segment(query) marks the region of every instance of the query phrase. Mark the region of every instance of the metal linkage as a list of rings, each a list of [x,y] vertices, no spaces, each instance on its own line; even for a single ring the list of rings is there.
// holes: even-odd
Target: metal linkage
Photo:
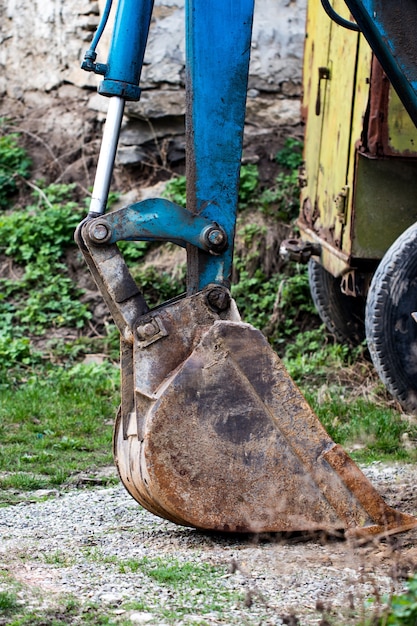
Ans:
[[[191,295],[211,284],[230,286],[245,112],[254,0],[241,0],[235,3],[216,0],[215,7],[204,0],[186,0],[187,104],[186,126],[187,138],[187,210],[162,199],[153,199],[109,214],[99,222],[84,228],[82,238],[90,240],[89,264],[98,258],[98,248],[123,240],[170,241],[187,248],[187,293]],[[111,97],[91,202],[89,217],[98,219],[105,212],[122,120],[125,100],[139,98],[139,81],[152,8],[152,0],[120,0],[107,66],[99,92]]]
[[[94,244],[112,244],[118,241],[137,241],[142,240],[171,242],[184,247],[189,244],[211,254],[218,255],[228,246],[227,235],[219,225],[202,216],[194,214],[182,207],[164,199],[156,198],[146,200],[109,213],[104,217],[94,219],[89,223],[88,236]]]

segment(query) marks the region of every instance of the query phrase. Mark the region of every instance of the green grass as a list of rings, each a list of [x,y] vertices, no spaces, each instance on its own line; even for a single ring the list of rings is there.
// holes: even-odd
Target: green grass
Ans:
[[[347,449],[355,460],[369,463],[376,460],[413,462],[417,462],[417,448],[407,445],[408,441],[417,440],[417,424],[412,424],[397,411],[387,406],[381,406],[363,398],[355,398],[343,397],[341,387],[326,390],[324,399],[318,399],[318,394],[305,391],[306,398],[314,409],[321,422],[331,437]]]
[[[123,575],[132,575],[140,581],[140,586],[143,590],[143,594],[139,593],[135,599],[123,602],[121,607],[127,611],[138,611],[151,614],[155,619],[150,622],[157,624],[163,619],[166,623],[173,624],[190,615],[202,615],[200,624],[205,624],[204,615],[210,613],[217,613],[220,621],[223,613],[228,612],[231,606],[242,605],[243,598],[241,592],[227,586],[227,570],[223,564],[214,565],[210,563],[193,561],[183,561],[169,555],[158,558],[147,557],[124,559],[106,555],[98,548],[84,548],[83,553],[85,559],[92,562],[104,564]],[[165,590],[163,606],[160,602],[160,590]]]
[[[225,570],[206,563],[199,564],[186,562],[181,562],[175,559],[169,560],[165,559],[151,559],[147,557],[139,559],[131,559],[119,562],[119,568],[120,572],[130,571],[134,573],[141,572],[158,583],[175,588],[187,587],[200,589],[205,587],[214,578],[221,576],[225,574]]]
[[[133,624],[128,617],[130,613],[139,612],[149,614],[151,624],[167,624],[190,623],[204,626],[213,623],[213,613],[218,623],[243,623],[235,620],[224,622],[221,617],[232,607],[242,603],[241,594],[228,590],[222,577],[222,569],[202,564],[195,566],[188,564],[189,573],[194,569],[196,574],[202,577],[198,588],[194,584],[192,578],[180,585],[173,583],[171,579],[160,581],[160,587],[168,591],[167,599],[162,606],[157,589],[151,598],[146,592],[146,584],[143,589],[144,600],[139,599],[123,602],[119,608],[126,612],[126,616],[112,615],[112,611],[105,607],[89,602],[83,603],[70,596],[61,596],[55,607],[30,608],[18,600],[14,592],[0,592],[0,624],[11,626],[57,626],[73,624],[91,624],[97,626],[129,626]],[[176,569],[172,562],[167,568]],[[42,602],[42,595],[38,599],[40,606]],[[205,619],[206,614],[210,614],[210,619]],[[192,621],[187,621],[188,615]],[[201,618],[196,620],[197,615]]]
[[[52,565],[59,567],[69,567],[75,563],[75,559],[72,557],[59,550],[57,550],[51,553],[43,554],[42,557],[43,561],[47,564]]]
[[[96,626],[122,626],[127,622],[119,620],[116,620],[106,614],[101,607],[91,604],[83,605],[69,596],[67,599],[62,599],[58,608],[38,609],[29,608],[22,605],[16,604],[15,608],[3,614],[0,607],[0,624],[6,624],[9,626],[61,626],[75,624],[86,624]],[[7,621],[2,621],[3,616],[7,617]]]
[[[58,367],[43,371],[43,375],[31,378],[16,388],[7,388],[2,391],[0,398],[0,489],[5,490],[11,489],[28,490],[60,486],[70,479],[73,474],[94,469],[112,463],[111,449],[112,427],[119,396],[118,385],[118,370],[113,366],[87,366],[79,365],[67,370]],[[2,498],[3,502],[9,498],[3,490]]]
[[[234,590],[227,589],[224,579],[226,569],[221,566],[216,566],[206,563],[181,562],[174,558],[165,557],[153,559],[145,557],[141,559],[121,562],[119,566],[122,572],[130,571],[143,574],[162,587],[170,590],[167,603],[162,607],[141,602],[128,604],[129,608],[158,614],[170,623],[178,621],[181,617],[196,613],[201,615],[201,624],[205,624],[204,614],[216,612],[221,617],[222,612],[228,611],[229,607],[242,601],[242,595]]]
[[[8,615],[14,612],[18,609],[18,603],[16,594],[11,592],[0,591],[0,616]]]
[[[26,382],[15,387],[5,387],[0,396],[0,475],[1,503],[8,503],[16,499],[15,490],[26,491],[57,487],[70,483],[73,476],[81,472],[92,472],[103,466],[112,465],[111,442],[114,417],[119,403],[118,372],[116,367],[109,364],[100,366],[77,365],[66,369],[58,366],[46,368],[28,374]],[[353,396],[350,389],[334,383],[327,384],[329,371],[343,372],[344,368],[354,368],[348,355],[341,346],[331,344],[315,349],[310,336],[309,350],[301,354],[292,347],[286,360],[286,365],[331,437],[346,448],[357,461],[368,462],[376,460],[413,462],[417,460],[416,448],[412,445],[417,439],[417,426],[387,404],[371,397]]]
[[[120,620],[115,620],[108,616],[107,612],[103,607],[90,602],[84,602],[70,594],[60,594],[59,597],[46,594],[38,588],[18,582],[13,577],[8,571],[0,569],[0,584],[2,588],[0,592],[0,624],[10,626],[59,626],[77,624],[90,624],[96,626],[116,626],[123,626],[125,622]]]

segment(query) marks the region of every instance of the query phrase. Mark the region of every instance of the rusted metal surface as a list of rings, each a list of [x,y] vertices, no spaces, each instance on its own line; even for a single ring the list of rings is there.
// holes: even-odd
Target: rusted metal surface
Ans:
[[[373,521],[374,525],[363,527],[363,534],[377,534],[401,528],[407,529],[416,526],[416,518],[399,512],[386,504],[377,491],[358,469],[350,457],[348,456],[340,445],[335,445],[330,450],[325,453],[324,458],[329,464],[338,474],[349,491],[353,493]],[[360,535],[362,531],[360,528],[356,528],[352,530]]]
[[[129,415],[127,427],[119,415],[115,430],[115,458],[122,480],[129,491],[140,503],[154,513],[178,523],[199,528],[233,532],[287,531],[320,529],[356,532],[381,532],[417,523],[415,518],[391,511],[349,457],[332,441],[261,333],[249,325],[238,322],[232,307],[222,319],[208,307],[206,293],[178,302],[158,312],[168,330],[166,337],[144,348],[138,348],[135,339],[135,390],[136,416]]]
[[[193,295],[180,298],[150,311],[115,244],[99,244],[83,233],[92,226],[87,221],[79,230],[76,237],[121,333],[122,400],[114,435],[114,456],[122,482],[133,497],[153,513],[176,523],[203,529],[237,532],[284,531],[322,529],[366,533],[394,531],[417,524],[417,520],[393,511],[388,507],[345,453],[334,444],[261,333],[249,325],[241,323],[236,306],[225,286],[214,284]],[[99,229],[93,234],[96,239],[107,234]]]
[[[136,319],[148,310],[147,304],[129,271],[123,257],[116,244],[108,245],[96,244],[92,242],[88,234],[91,223],[91,220],[84,220],[78,227],[75,234],[75,239],[81,251],[97,285],[122,336],[126,340],[134,341],[130,331]]]
[[[362,136],[362,144],[359,149],[374,157],[392,156],[417,157],[417,131],[409,116],[396,95],[386,75],[377,59],[373,57],[372,61],[369,106],[369,112],[364,123],[364,132]]]
[[[321,245],[309,242],[305,242],[298,239],[288,239],[282,241],[280,247],[280,256],[286,260],[292,260],[301,263],[307,263],[312,256],[320,256],[321,252]]]
[[[128,410],[120,411],[116,421],[114,441],[114,449],[116,464],[123,483],[134,498],[151,511],[156,514],[182,524],[186,523],[184,519],[171,513],[159,505],[148,485],[147,475],[148,469],[143,457],[143,440],[148,424],[149,412],[153,406],[159,389],[166,385],[172,375],[190,355],[204,332],[216,321],[222,319],[239,319],[238,311],[227,290],[216,284],[189,298],[183,298],[149,313],[138,320],[137,328],[150,324],[155,319],[159,319],[158,324],[163,326],[166,332],[157,341],[144,345],[140,335],[135,333],[134,345],[131,349],[134,356],[134,368],[131,378],[122,371],[122,403]],[[216,305],[221,304],[221,311],[216,311],[213,306],[213,299]],[[129,410],[134,405],[134,411]]]

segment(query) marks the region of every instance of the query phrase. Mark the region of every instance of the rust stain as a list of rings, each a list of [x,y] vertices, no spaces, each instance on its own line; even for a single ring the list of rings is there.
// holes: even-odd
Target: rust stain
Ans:
[[[349,457],[340,445],[335,445],[334,447],[325,452],[323,456],[329,464],[338,474],[351,493],[353,493],[373,521],[373,524],[369,526],[369,533],[374,534],[389,531],[396,528],[407,527],[412,527],[417,525],[417,520],[413,516],[399,512],[388,506],[376,490],[359,469],[352,459]],[[365,526],[362,531],[368,530]]]

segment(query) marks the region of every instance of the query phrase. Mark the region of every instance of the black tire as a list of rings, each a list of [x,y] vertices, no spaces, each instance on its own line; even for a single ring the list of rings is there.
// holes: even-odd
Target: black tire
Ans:
[[[401,404],[405,410],[416,412],[417,408],[417,323],[410,315],[417,310],[417,224],[413,224],[401,235],[388,250],[381,261],[373,278],[368,295],[366,311],[366,334],[369,351],[376,370],[389,391]]]
[[[308,267],[309,284],[312,298],[321,319],[327,328],[334,336],[338,342],[357,346],[365,340],[365,298],[360,295],[355,297],[345,295],[341,290],[341,278],[335,278],[321,265],[312,259],[310,259]]]

